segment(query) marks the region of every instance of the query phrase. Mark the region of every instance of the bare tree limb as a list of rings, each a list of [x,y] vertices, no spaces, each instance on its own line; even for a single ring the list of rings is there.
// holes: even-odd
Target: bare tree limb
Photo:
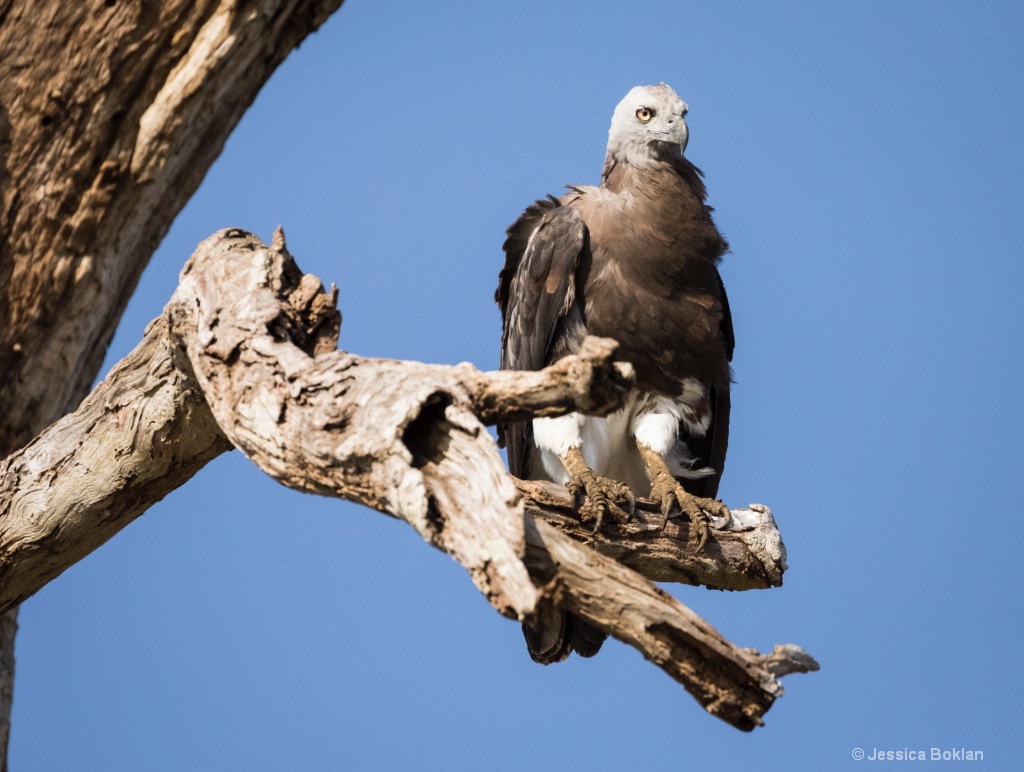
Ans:
[[[258,239],[239,231],[225,231],[203,242],[191,259],[167,311],[173,335],[181,341],[219,425],[231,441],[262,469],[290,488],[347,498],[409,521],[425,540],[451,554],[468,570],[474,582],[501,613],[515,617],[531,614],[537,593],[518,557],[524,549],[522,504],[491,439],[470,409],[453,368],[385,360],[368,360],[343,352],[329,352],[315,358],[301,348],[311,325],[281,311],[282,303],[302,281],[278,238],[277,250],[266,248]]]
[[[761,718],[783,691],[781,685],[756,654],[735,647],[706,622],[670,595],[624,566],[578,544],[547,523],[535,521],[535,528],[527,530],[529,549],[526,560],[534,573],[549,580],[545,589],[556,603],[624,642],[633,646],[685,687],[708,712],[746,732],[763,723]]]
[[[164,317],[151,325],[143,342],[82,405],[0,468],[0,609],[21,601],[227,447],[224,435],[272,477],[293,488],[351,499],[407,521],[430,543],[460,561],[490,603],[506,617],[530,618],[542,596],[635,647],[680,682],[713,714],[744,730],[754,727],[782,691],[775,675],[815,666],[799,647],[784,647],[765,657],[733,646],[702,620],[624,563],[658,576],[738,588],[778,584],[785,556],[766,507],[737,535],[718,533],[709,557],[687,556],[681,526],[672,522],[656,535],[653,513],[642,512],[636,523],[612,524],[594,545],[621,560],[606,556],[526,514],[523,496],[507,473],[477,414],[498,418],[503,404],[512,413],[616,408],[629,374],[612,367],[608,346],[595,340],[582,355],[528,376],[531,397],[517,399],[504,392],[523,383],[513,373],[483,374],[466,364],[455,367],[363,358],[334,350],[340,317],[317,278],[300,274],[278,233],[270,249],[245,232],[230,229],[205,240],[190,260]],[[578,525],[567,524],[565,492],[523,483],[531,507],[579,538]],[[745,579],[728,578],[729,560],[736,560]],[[76,500],[69,492],[76,486],[93,486]],[[774,559],[762,559],[774,533]],[[146,396],[128,405],[129,394]],[[100,471],[100,460],[117,460]]]
[[[575,540],[585,542],[596,550],[654,581],[674,582],[725,590],[744,590],[780,587],[786,566],[786,552],[770,509],[754,503],[750,508],[732,510],[732,521],[726,530],[712,529],[703,550],[695,554],[688,521],[681,517],[667,520],[654,502],[639,499],[633,517],[613,504],[601,533],[593,534],[590,524],[581,521],[573,514],[571,499],[564,487],[547,482],[517,480],[516,484],[523,495],[527,514],[544,520]]]
[[[590,414],[607,414],[620,406],[633,381],[633,370],[631,364],[613,361],[619,344],[610,339],[590,337],[585,339],[577,356],[565,358],[541,371],[502,371],[482,373],[470,365],[463,366],[460,377],[469,395],[474,411],[484,424],[540,417],[561,415],[574,411]]]
[[[100,546],[154,503],[184,483],[212,458],[231,448],[219,430],[200,391],[190,377],[175,366],[166,321],[160,317],[150,325],[140,345],[111,371],[75,412],[57,421],[33,442],[0,463],[0,609],[14,607],[80,559]]]

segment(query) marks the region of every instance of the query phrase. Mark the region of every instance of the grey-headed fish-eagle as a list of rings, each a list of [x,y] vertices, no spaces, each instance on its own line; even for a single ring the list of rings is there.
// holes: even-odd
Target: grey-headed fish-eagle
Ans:
[[[501,368],[535,371],[577,351],[585,335],[608,337],[619,342],[617,358],[634,365],[636,383],[623,408],[605,418],[573,414],[499,425],[499,436],[507,448],[510,471],[519,478],[551,480],[567,487],[578,507],[584,496],[599,528],[611,502],[632,507],[636,495],[658,501],[666,518],[678,510],[688,515],[698,550],[705,543],[711,517],[728,523],[729,511],[716,497],[726,457],[734,338],[728,302],[717,266],[728,245],[715,226],[701,173],[683,154],[688,141],[687,106],[668,84],[633,88],[614,110],[600,186],[569,186],[567,194],[534,202],[508,229],[504,249],[506,258],[495,296],[503,317]],[[546,606],[523,627],[532,659],[545,664],[563,660],[574,650],[583,656],[595,655],[606,637],[604,633],[557,607]]]

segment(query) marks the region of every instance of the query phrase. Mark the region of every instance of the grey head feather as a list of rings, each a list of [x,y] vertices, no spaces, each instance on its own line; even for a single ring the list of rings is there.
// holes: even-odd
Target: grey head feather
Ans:
[[[662,83],[657,85],[633,87],[615,109],[611,123],[605,163],[605,177],[610,165],[619,162],[640,166],[665,160],[665,154],[681,158],[688,142],[688,127],[684,119],[689,107],[669,85]]]

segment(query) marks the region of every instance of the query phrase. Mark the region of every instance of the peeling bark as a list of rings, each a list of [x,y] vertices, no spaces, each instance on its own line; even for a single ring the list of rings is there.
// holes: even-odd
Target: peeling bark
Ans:
[[[736,589],[780,584],[786,556],[769,510],[758,508],[732,531],[716,533],[700,557],[687,552],[687,527],[642,508],[633,522],[611,522],[590,546],[578,543],[580,525],[571,521],[564,488],[513,482],[479,416],[498,421],[503,413],[617,409],[629,383],[629,370],[613,366],[614,343],[590,340],[580,353],[535,374],[481,373],[467,363],[456,367],[366,358],[335,350],[341,314],[315,277],[301,275],[278,232],[270,249],[248,233],[228,229],[203,242],[184,269],[178,291],[140,345],[81,406],[0,467],[0,610],[25,598],[227,447],[224,437],[275,479],[295,489],[353,500],[409,522],[427,542],[453,556],[499,613],[522,620],[532,617],[542,598],[569,610],[638,650],[687,688],[709,712],[743,730],[754,728],[782,691],[776,675],[817,667],[799,647],[785,646],[766,656],[733,646],[706,623],[640,574]],[[99,458],[118,459],[94,479],[88,495],[70,495]],[[524,379],[532,384],[525,399],[515,393]],[[131,406],[117,395],[146,395]]]

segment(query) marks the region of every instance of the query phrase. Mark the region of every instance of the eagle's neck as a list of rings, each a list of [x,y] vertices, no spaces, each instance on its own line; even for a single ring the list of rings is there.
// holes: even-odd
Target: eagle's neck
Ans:
[[[594,216],[606,218],[611,233],[631,234],[631,243],[622,247],[618,254],[630,256],[630,262],[636,269],[648,263],[672,267],[684,275],[679,281],[693,281],[692,271],[703,271],[699,264],[714,266],[728,249],[728,244],[715,227],[711,209],[705,202],[706,192],[699,169],[680,155],[668,161],[636,164],[624,163],[614,157],[599,188],[607,194],[593,197],[589,205],[583,202],[581,210],[588,225]],[[594,213],[587,211],[594,206]]]
[[[706,199],[706,189],[702,179],[704,173],[679,153],[677,147],[663,143],[655,143],[662,146],[649,157],[641,161],[625,158],[616,153],[613,148],[609,148],[602,173],[602,187],[616,193],[629,190],[639,185],[648,185],[667,186],[674,188],[681,184],[685,193],[692,195],[702,206]]]

